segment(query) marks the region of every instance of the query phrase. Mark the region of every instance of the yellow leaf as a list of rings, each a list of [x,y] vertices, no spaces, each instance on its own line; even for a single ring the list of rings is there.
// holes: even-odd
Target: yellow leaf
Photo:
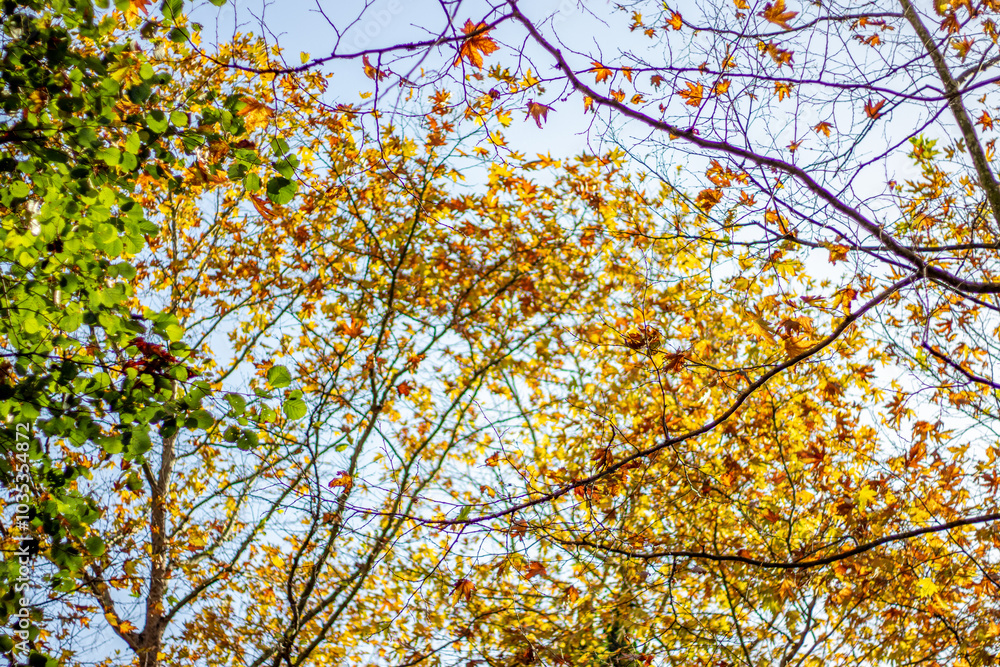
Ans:
[[[818,133],[822,133],[828,137],[831,135],[831,129],[832,127],[830,123],[824,121],[819,123],[813,127],[814,131]]]
[[[695,107],[700,106],[703,98],[704,90],[702,84],[695,84],[691,82],[686,82],[687,90],[680,90],[677,94],[685,100],[685,104]]]
[[[917,597],[929,597],[938,592],[939,588],[937,584],[929,577],[925,577],[917,580]]]

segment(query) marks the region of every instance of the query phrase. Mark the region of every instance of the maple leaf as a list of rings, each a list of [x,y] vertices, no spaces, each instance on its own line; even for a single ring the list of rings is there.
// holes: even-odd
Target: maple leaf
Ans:
[[[546,569],[544,565],[537,561],[531,561],[528,566],[524,574],[524,579],[529,579],[537,575],[542,575],[543,577],[546,573]]]
[[[787,22],[796,16],[799,12],[787,11],[785,5],[784,0],[777,0],[773,3],[767,3],[763,11],[759,15],[767,21],[775,24],[787,30],[792,28]]]
[[[831,244],[827,246],[829,253],[829,261],[834,264],[845,259],[850,251],[849,247],[837,244]]]
[[[471,602],[472,597],[476,587],[473,582],[466,578],[462,578],[457,581],[453,589],[455,596],[455,603],[463,596],[467,602]]]
[[[148,15],[148,6],[151,0],[129,0],[129,11],[134,12],[137,10],[142,12],[144,15]]]
[[[794,141],[789,143],[787,147],[789,151],[794,153],[800,146],[802,142],[801,140],[797,141]]]
[[[961,40],[952,40],[951,46],[952,46],[960,57],[963,63],[965,61],[973,45],[973,41],[970,37],[966,36]]]
[[[668,20],[666,25],[674,30],[681,30],[683,26],[683,21],[680,13],[673,11],[671,13],[671,18]]]
[[[362,333],[363,320],[359,320],[352,315],[350,325],[342,323],[341,326],[342,332],[347,336],[351,338],[358,338]]]
[[[547,114],[551,107],[546,105],[529,100],[528,103],[528,109],[526,113],[525,120],[526,120],[530,117],[534,119],[537,126],[541,129],[543,126],[543,121],[547,121]]]
[[[265,125],[270,118],[274,115],[274,111],[268,106],[259,100],[243,98],[244,105],[237,113],[238,116],[244,117],[249,127]]]
[[[686,90],[680,90],[677,94],[685,100],[685,104],[695,107],[700,106],[703,98],[704,90],[702,84],[695,84],[691,82],[686,82],[688,89]]]
[[[939,587],[930,577],[923,577],[917,581],[916,592],[918,597],[930,597],[939,591]]]
[[[988,112],[984,110],[979,118],[976,122],[982,126],[983,130],[989,130],[993,129],[994,122],[992,118]]]
[[[695,199],[695,204],[701,209],[707,213],[717,204],[720,202],[723,194],[722,190],[718,189],[705,189],[700,192]]]
[[[825,121],[823,121],[812,127],[816,133],[822,133],[828,137],[831,135],[831,129],[832,127],[830,123]]]
[[[783,82],[775,82],[775,93],[777,94],[779,101],[781,101],[790,96],[792,89],[793,85],[791,83]]]
[[[606,67],[598,61],[592,61],[593,68],[589,70],[595,74],[596,83],[601,83],[610,78],[613,74],[612,70]]]
[[[487,24],[483,22],[473,25],[471,19],[467,19],[463,27],[463,33],[471,36],[466,38],[460,47],[458,56],[454,62],[454,66],[460,65],[463,59],[468,61],[474,68],[481,69],[483,65],[483,56],[497,51],[499,47],[493,39],[488,36]]]
[[[873,102],[870,97],[863,108],[867,116],[872,119],[878,119],[882,115],[879,110],[886,102],[885,98],[877,102]]]
[[[714,85],[712,92],[717,96],[724,95],[728,90],[731,84],[731,79],[723,79]]]
[[[409,396],[413,389],[413,385],[408,381],[401,382],[403,383],[398,384],[396,388],[398,393],[403,396]]]
[[[650,82],[655,88],[659,88],[664,82],[663,76],[657,74],[651,76]]]
[[[497,467],[499,464],[499,452],[496,452],[486,459],[485,464],[490,467]]]

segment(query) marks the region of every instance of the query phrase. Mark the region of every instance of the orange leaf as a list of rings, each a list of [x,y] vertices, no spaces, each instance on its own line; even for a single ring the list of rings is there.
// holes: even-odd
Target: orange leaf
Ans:
[[[464,33],[471,36],[465,39],[460,47],[459,54],[454,63],[456,67],[465,59],[474,67],[481,70],[483,63],[483,55],[488,55],[500,48],[493,39],[488,36],[487,24],[483,22],[474,25],[468,18],[463,28]]]
[[[254,207],[260,215],[269,220],[274,217],[274,210],[265,200],[255,195],[251,195],[251,200]]]
[[[485,462],[487,466],[491,467],[495,467],[499,465],[499,452],[497,452],[488,457]]]
[[[367,54],[363,58],[363,67],[365,75],[372,80],[380,81],[388,76],[388,73],[380,70],[371,64]]]
[[[678,91],[678,95],[684,99],[686,104],[690,106],[697,107],[701,104],[704,92],[702,84],[695,84],[691,82],[686,82],[688,89]]]
[[[547,121],[547,113],[552,108],[546,105],[529,100],[528,103],[528,110],[525,117],[525,121],[529,117],[533,118],[539,128],[543,128],[543,121]]]
[[[331,488],[341,487],[350,488],[353,484],[352,478],[346,471],[341,471],[338,475],[327,484]]]
[[[827,246],[829,253],[829,261],[834,264],[845,259],[850,251],[850,248],[846,246],[837,244],[831,244]]]
[[[599,62],[595,61],[592,61],[593,68],[590,71],[595,73],[595,79],[597,83],[601,83],[612,76],[612,71]]]
[[[705,189],[700,192],[695,199],[695,204],[701,209],[707,213],[717,204],[720,202],[723,194],[722,190],[718,189]]]
[[[727,79],[724,79],[717,82],[713,88],[713,94],[717,95],[722,95],[726,93],[731,84],[731,80]]]
[[[664,81],[663,77],[657,74],[658,75],[652,75],[650,82],[654,87],[658,88],[662,85]]]
[[[769,22],[773,23],[787,30],[792,28],[787,22],[796,16],[799,12],[786,11],[784,0],[777,0],[773,3],[767,3],[763,11],[759,15]]]
[[[405,381],[397,385],[397,392],[403,396],[407,396],[413,391],[413,385],[409,381]]]
[[[882,115],[879,110],[886,102],[885,98],[876,103],[869,99],[863,108],[867,116],[872,119],[877,119]]]
[[[680,30],[683,26],[683,22],[682,18],[680,14],[672,10],[670,20],[666,22],[668,26],[675,30]]]
[[[775,91],[780,101],[784,100],[785,98],[790,96],[792,88],[792,84],[784,82],[775,82]]]
[[[540,562],[536,561],[532,561],[528,566],[528,567],[524,574],[524,579],[529,579],[537,575],[545,575],[547,569]]]
[[[147,5],[149,4],[150,0],[130,0],[129,5],[129,10],[132,11],[140,10],[144,15],[148,15],[148,9]]]
[[[991,116],[984,110],[981,116],[976,122],[982,126],[984,130],[989,130],[993,128],[993,120]]]
[[[828,137],[831,135],[831,129],[832,127],[830,123],[823,121],[814,126],[813,130],[818,133],[822,133]]]
[[[352,314],[351,322],[349,325],[341,323],[341,328],[344,334],[352,338],[358,338],[362,333],[363,321],[356,319]]]

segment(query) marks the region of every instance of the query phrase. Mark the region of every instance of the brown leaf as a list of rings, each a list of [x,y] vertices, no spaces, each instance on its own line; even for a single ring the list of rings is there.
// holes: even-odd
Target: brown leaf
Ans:
[[[466,601],[470,602],[473,594],[476,588],[475,584],[468,579],[462,578],[457,581],[453,589],[456,602],[460,597],[465,597]]]
[[[524,578],[529,579],[537,575],[546,575],[546,567],[537,561],[531,561],[524,573]]]
[[[529,100],[528,103],[528,110],[525,117],[525,121],[529,117],[533,118],[539,128],[543,128],[543,121],[547,121],[547,113],[552,108],[546,105]]]
[[[796,16],[799,12],[787,11],[785,5],[784,0],[777,0],[773,3],[767,3],[763,11],[759,15],[769,22],[773,23],[787,30],[792,28],[787,22]]]

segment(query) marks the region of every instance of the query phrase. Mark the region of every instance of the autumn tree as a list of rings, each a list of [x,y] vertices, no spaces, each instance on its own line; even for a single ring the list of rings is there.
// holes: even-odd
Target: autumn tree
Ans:
[[[566,379],[537,374],[522,424],[503,435],[529,456],[508,471],[503,491],[459,517],[415,519],[444,530],[506,534],[496,556],[474,560],[481,569],[456,578],[455,595],[471,607],[468,633],[438,652],[431,640],[413,655],[437,660],[463,642],[490,661],[579,660],[608,648],[607,629],[627,617],[635,655],[657,662],[935,662],[985,665],[994,659],[997,632],[995,428],[996,254],[1000,196],[994,172],[993,81],[996,6],[989,2],[800,4],[738,0],[695,4],[621,3],[615,13],[577,2],[553,12],[527,3],[433,5],[413,39],[352,50],[338,40],[332,53],[302,65],[252,64],[257,71],[289,77],[343,61],[360,68],[378,85],[366,108],[401,120],[427,111],[400,103],[397,89],[450,91],[449,103],[499,161],[518,163],[502,133],[516,115],[552,133],[554,119],[590,114],[592,142],[609,129],[628,153],[656,227],[636,231],[632,286],[608,293],[623,308],[593,340],[580,369],[590,393],[576,395]],[[509,558],[523,558],[519,584],[503,580]],[[503,607],[493,632],[476,612]],[[679,247],[692,254],[691,266],[679,259]],[[594,33],[579,28],[592,17]]]
[[[206,430],[155,443],[162,476],[107,496],[102,529],[115,538],[101,564],[104,580],[141,601],[133,616],[104,588],[81,589],[51,642],[69,652],[72,638],[102,610],[124,643],[138,636],[142,607],[160,630],[151,664],[679,664],[992,664],[1000,632],[995,411],[1000,193],[992,167],[996,25],[991,2],[799,4],[734,0],[689,3],[566,4],[555,11],[511,0],[491,5],[428,2],[418,28],[398,41],[355,46],[348,37],[381,8],[366,3],[359,17],[326,12],[332,53],[291,63],[270,37],[237,36],[214,46],[185,31],[163,52],[175,76],[166,99],[184,100],[204,125],[225,130],[201,143],[170,138],[175,160],[140,180],[136,198],[163,230],[136,259],[136,299],[176,316],[229,414],[262,423],[259,448],[205,417]],[[589,130],[589,150],[573,158],[523,154],[516,138],[520,126],[545,137],[578,120]],[[352,68],[370,83],[359,101],[329,85],[329,68]],[[246,404],[269,389],[284,392],[284,410]]]

